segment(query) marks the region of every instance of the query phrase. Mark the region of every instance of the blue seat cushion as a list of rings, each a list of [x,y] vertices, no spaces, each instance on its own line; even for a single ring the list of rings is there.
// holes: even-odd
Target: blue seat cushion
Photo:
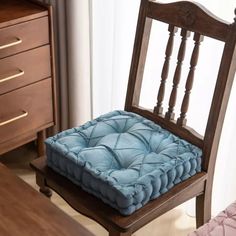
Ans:
[[[57,172],[66,177],[76,184],[80,186],[86,191],[98,197],[124,215],[129,215],[141,207],[149,201],[156,198],[170,189],[175,185],[185,180],[201,171],[201,161],[202,151],[197,147],[183,140],[157,125],[153,122],[133,113],[122,111],[113,111],[87,123],[81,126],[64,131],[46,140],[47,165]]]

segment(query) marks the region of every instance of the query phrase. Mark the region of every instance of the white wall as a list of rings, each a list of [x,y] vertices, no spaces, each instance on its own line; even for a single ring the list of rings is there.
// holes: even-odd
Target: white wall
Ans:
[[[137,17],[139,5],[139,1],[135,0],[93,0],[92,8],[93,14],[93,116],[96,117],[101,114],[108,112],[114,109],[123,109],[130,64],[133,45],[134,36],[136,28]]]

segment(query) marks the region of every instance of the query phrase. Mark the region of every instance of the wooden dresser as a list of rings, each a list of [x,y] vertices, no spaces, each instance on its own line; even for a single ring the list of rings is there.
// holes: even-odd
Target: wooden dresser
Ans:
[[[44,155],[44,147],[45,129],[54,126],[56,121],[56,107],[54,61],[51,7],[31,1],[19,0],[0,0],[0,155],[17,147],[34,140],[37,140],[38,150],[38,156]]]

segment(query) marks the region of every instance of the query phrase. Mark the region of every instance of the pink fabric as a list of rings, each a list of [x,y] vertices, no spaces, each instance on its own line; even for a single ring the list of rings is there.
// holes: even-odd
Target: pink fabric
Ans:
[[[201,227],[192,233],[191,233],[187,236],[236,236],[236,202],[232,203],[227,209],[222,212],[217,216],[211,220],[210,221],[209,223],[205,224]]]

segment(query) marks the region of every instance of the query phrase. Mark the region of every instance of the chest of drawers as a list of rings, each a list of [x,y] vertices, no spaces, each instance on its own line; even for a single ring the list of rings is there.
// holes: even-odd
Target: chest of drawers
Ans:
[[[36,2],[23,0],[0,0],[0,154],[4,153],[33,140],[37,140],[38,148],[38,155],[44,155],[43,143],[46,129],[55,125],[56,121],[56,106],[55,83],[53,43],[51,6],[37,4]]]

